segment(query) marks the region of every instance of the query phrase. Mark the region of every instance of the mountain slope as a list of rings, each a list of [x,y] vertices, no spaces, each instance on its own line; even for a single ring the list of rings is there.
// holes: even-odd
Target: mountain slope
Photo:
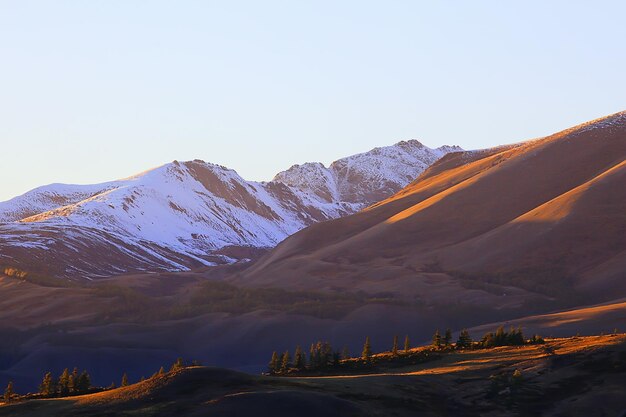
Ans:
[[[0,233],[0,265],[43,271],[56,275],[98,277],[129,271],[158,269],[183,270],[193,266],[232,262],[237,260],[224,255],[222,249],[232,247],[273,247],[286,237],[311,224],[352,213],[376,201],[364,197],[364,193],[356,193],[354,198],[340,191],[340,184],[349,184],[354,189],[376,190],[371,196],[387,195],[403,186],[425,169],[426,165],[454,148],[431,150],[414,140],[354,156],[364,161],[351,163],[353,172],[364,172],[356,178],[339,175],[319,164],[306,164],[277,175],[277,179],[267,183],[245,181],[234,170],[201,161],[174,162],[126,179],[101,184],[80,186],[55,184],[36,189],[0,205]],[[315,189],[309,167],[317,170],[320,176]],[[381,178],[382,173],[390,176],[388,180]]]
[[[483,151],[452,154],[444,157],[399,193],[354,215],[309,227],[286,240],[239,278],[243,282],[256,285],[296,285],[290,278],[298,275],[300,285],[360,288],[397,286],[398,292],[409,291],[430,272],[445,273],[450,277],[479,285],[512,285],[530,291],[554,295],[559,291],[573,288],[591,290],[600,298],[612,289],[626,296],[626,286],[623,279],[626,250],[626,217],[622,214],[626,203],[626,111],[537,140]]]

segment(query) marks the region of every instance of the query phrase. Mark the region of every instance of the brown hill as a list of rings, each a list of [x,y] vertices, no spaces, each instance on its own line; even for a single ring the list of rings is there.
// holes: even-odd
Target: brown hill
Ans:
[[[584,293],[599,300],[626,296],[626,214],[626,111],[592,121],[538,140],[482,151],[451,154],[443,158],[399,193],[355,215],[314,225],[290,237],[235,280],[252,285],[279,285],[289,287],[362,289],[368,291],[384,290],[428,299],[430,289],[453,288],[457,284],[504,295],[513,287],[531,293],[573,299],[573,292]]]
[[[278,377],[256,376],[215,368],[194,367],[154,377],[136,384],[91,395],[43,400],[29,400],[0,406],[0,416],[144,416],[373,416],[569,416],[622,415],[626,405],[623,394],[623,383],[626,372],[626,336],[618,335],[548,339],[545,344],[443,352],[436,359],[416,364],[402,363],[402,356],[379,370],[317,377]],[[391,357],[390,352],[376,356]]]

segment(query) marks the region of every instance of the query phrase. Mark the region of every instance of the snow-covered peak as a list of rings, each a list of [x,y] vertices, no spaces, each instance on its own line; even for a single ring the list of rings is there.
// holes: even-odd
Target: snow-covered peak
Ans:
[[[402,141],[390,146],[375,148],[367,152],[361,153],[337,160],[327,167],[320,163],[308,163],[293,166],[287,170],[277,174],[273,180],[295,188],[303,192],[316,195],[326,201],[339,201],[352,203],[364,207],[383,199],[398,191],[416,178],[430,165],[447,153],[461,151],[461,147],[444,145],[436,149],[431,149],[415,139]]]
[[[336,161],[328,168],[319,162],[296,165],[278,175],[270,182],[247,181],[232,169],[198,160],[183,162],[175,161],[124,179],[93,185],[70,185],[54,184],[42,187],[0,204],[0,263],[31,268],[33,259],[65,265],[59,275],[92,277],[146,269],[184,269],[190,266],[235,261],[219,253],[225,247],[272,247],[288,236],[314,223],[347,215],[388,196],[410,182],[446,151],[429,149],[417,141],[407,141]]]
[[[287,170],[279,173],[274,177],[273,182],[278,182],[297,189],[303,192],[312,193],[324,201],[331,202],[340,200],[337,190],[336,181],[331,170],[330,170],[321,163],[307,163],[300,165],[294,165]]]
[[[453,151],[458,151],[458,147],[444,147],[432,149],[413,139],[406,141],[401,141],[391,146],[375,148],[368,152],[358,154],[333,162],[330,167],[337,182],[339,195],[344,199],[369,205],[381,200],[398,191],[419,176],[425,169],[447,153]]]

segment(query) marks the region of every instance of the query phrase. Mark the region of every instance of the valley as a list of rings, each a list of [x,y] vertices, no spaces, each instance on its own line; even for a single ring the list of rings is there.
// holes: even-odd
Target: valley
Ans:
[[[307,409],[300,415],[388,415],[384,409],[401,416],[418,409],[425,415],[582,415],[598,400],[611,412],[622,409],[614,393],[620,389],[626,322],[626,287],[624,283],[626,138],[626,112],[621,112],[528,142],[468,152],[452,147],[430,149],[413,140],[339,160],[327,167],[320,164],[296,165],[266,183],[247,182],[230,169],[200,161],[171,163],[131,178],[94,186],[46,186],[0,205],[0,293],[0,383],[11,381],[19,392],[35,392],[44,372],[58,374],[65,368],[89,369],[94,386],[107,387],[124,373],[134,382],[182,356],[211,367],[193,367],[126,387],[73,398],[35,400],[0,408],[0,415],[97,415],[109,408],[130,415],[165,415],[175,406],[193,413],[232,413],[269,404],[282,404],[272,415]],[[455,338],[463,328],[475,339],[498,326],[522,328],[525,334],[543,334],[549,347],[524,346],[449,352],[437,360],[343,374],[262,376],[271,354],[322,341],[358,354],[367,335],[374,353],[387,351],[393,336],[408,336],[414,345],[428,345],[433,329],[451,329]],[[508,383],[517,368],[530,383],[514,396],[508,386],[501,387],[505,394],[487,395],[493,384]]]

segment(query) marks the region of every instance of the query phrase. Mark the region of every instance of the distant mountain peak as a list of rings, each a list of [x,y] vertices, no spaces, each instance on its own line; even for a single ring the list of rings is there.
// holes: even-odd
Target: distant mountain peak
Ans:
[[[71,185],[55,184],[38,188],[11,200],[0,203],[0,264],[29,263],[34,251],[43,250],[36,258],[41,262],[63,265],[56,275],[75,276],[111,275],[125,271],[149,269],[183,269],[189,266],[229,262],[235,261],[216,253],[223,247],[272,247],[288,236],[309,225],[353,213],[398,191],[448,151],[444,149],[430,149],[413,139],[334,161],[329,168],[318,162],[310,162],[294,166],[276,175],[271,182],[246,181],[234,170],[198,159],[190,161],[174,161],[123,179],[95,185]]]

